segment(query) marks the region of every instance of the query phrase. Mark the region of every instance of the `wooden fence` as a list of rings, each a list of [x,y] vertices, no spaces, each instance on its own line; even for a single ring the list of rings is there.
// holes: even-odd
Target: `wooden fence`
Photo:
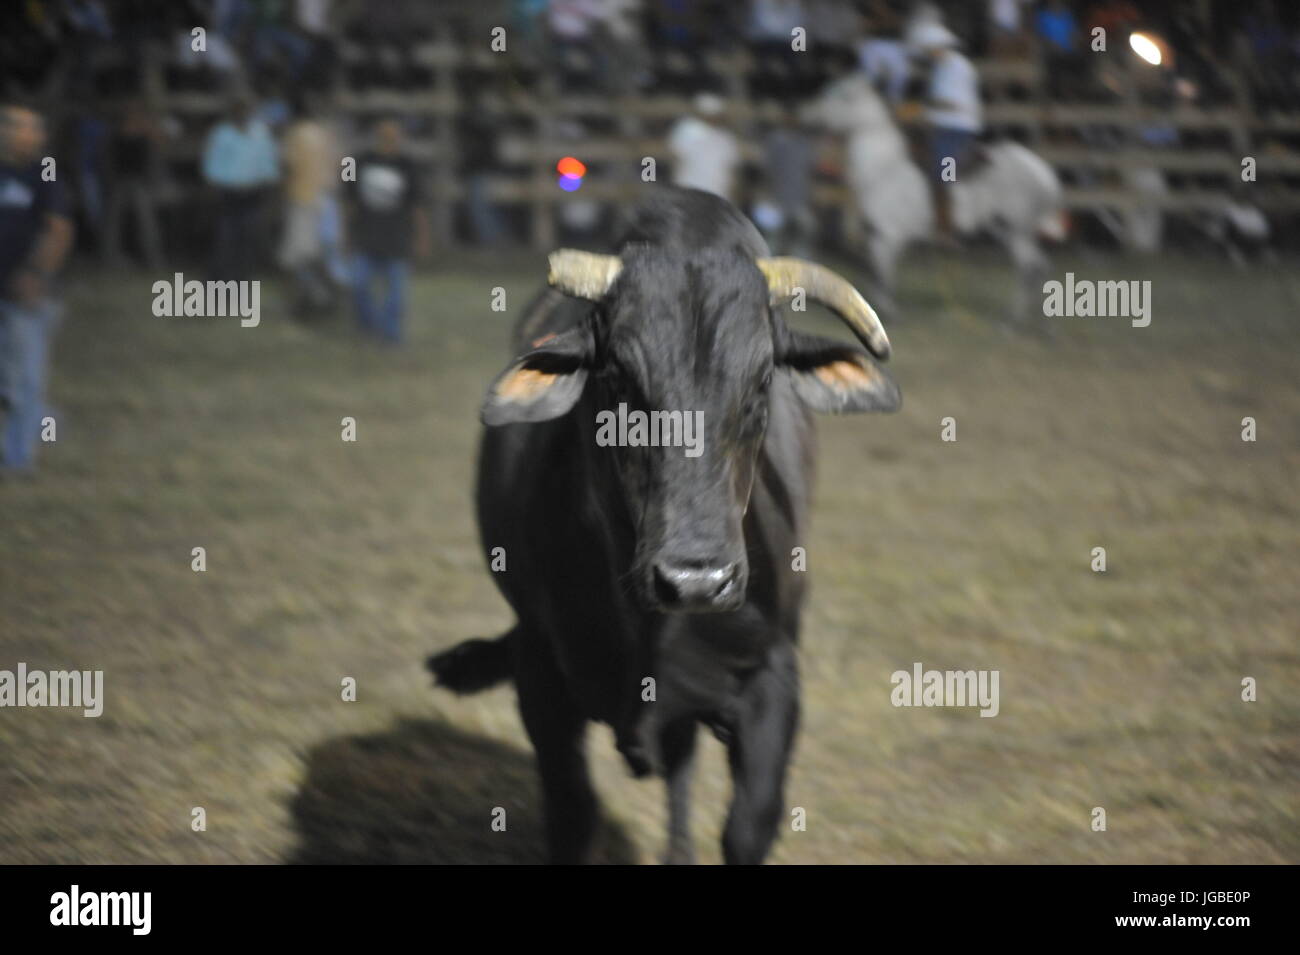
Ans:
[[[561,91],[552,70],[532,69],[524,82],[513,80],[516,64],[510,55],[436,39],[414,49],[414,62],[434,77],[429,89],[413,91],[377,90],[359,92],[341,84],[333,95],[336,111],[361,122],[377,114],[394,113],[419,119],[428,132],[412,141],[412,151],[427,165],[435,237],[444,244],[455,241],[456,210],[465,193],[458,172],[457,120],[466,106],[456,87],[467,75],[499,77],[474,105],[507,129],[498,142],[502,169],[491,176],[487,193],[498,205],[527,209],[530,241],[537,249],[554,246],[558,206],[572,197],[556,187],[555,161],[570,153],[606,172],[583,185],[582,198],[614,202],[633,201],[642,187],[639,176],[643,157],[655,157],[661,176],[667,168],[664,134],[670,123],[690,110],[687,96],[647,92],[625,95]],[[1292,214],[1300,209],[1300,153],[1281,145],[1287,137],[1300,135],[1300,113],[1257,115],[1241,82],[1232,80],[1233,101],[1224,106],[1162,108],[1143,102],[1135,82],[1115,104],[1060,103],[1047,100],[1042,63],[1032,55],[1022,60],[978,60],[986,126],[1029,143],[1067,179],[1067,207],[1082,214],[1155,206],[1178,215],[1221,206],[1231,182],[1240,179],[1243,157],[1254,157],[1257,169],[1249,198],[1270,213]],[[742,49],[705,55],[702,66],[724,82],[730,121],[742,138],[746,163],[759,163],[756,130],[779,111],[776,101],[750,96],[749,89],[761,69],[768,80],[773,68]],[[219,94],[174,91],[168,87],[169,55],[160,49],[146,56],[146,90],[164,112],[198,128],[215,120],[223,102]],[[1157,168],[1172,182],[1167,194],[1151,196],[1124,187],[1123,171]],[[1154,126],[1175,128],[1180,139],[1194,137],[1196,147],[1154,148],[1142,145],[1140,130]],[[815,206],[846,208],[850,200],[843,183],[821,181],[814,190]],[[173,145],[170,160],[193,164],[202,140],[189,136]],[[655,65],[659,75],[687,72],[702,65],[670,54]],[[344,73],[367,56],[361,48],[345,44],[341,51]],[[609,132],[562,136],[565,121],[577,121]],[[1112,144],[1100,149],[1082,140],[1085,132],[1106,128]],[[842,227],[852,239],[858,227],[853,216],[841,216]],[[835,150],[825,159],[835,167]]]

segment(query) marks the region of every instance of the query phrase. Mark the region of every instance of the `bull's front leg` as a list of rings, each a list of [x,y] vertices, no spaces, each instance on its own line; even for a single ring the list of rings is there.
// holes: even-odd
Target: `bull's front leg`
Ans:
[[[550,654],[538,648],[539,640],[522,640],[519,649],[520,663],[516,680],[521,717],[534,748],[541,781],[549,861],[553,864],[573,864],[589,862],[598,821],[598,804],[590,779],[585,750],[586,718],[572,702],[559,670]]]
[[[664,858],[665,864],[693,864],[695,859],[690,827],[690,788],[694,759],[697,725],[693,715],[669,723],[660,734],[660,747],[667,787],[669,820],[668,847]]]
[[[727,743],[733,786],[733,798],[723,835],[723,851],[726,864],[761,864],[768,853],[784,816],[784,783],[799,716],[799,689],[794,644],[784,641],[772,649],[770,662],[747,680],[726,719]]]

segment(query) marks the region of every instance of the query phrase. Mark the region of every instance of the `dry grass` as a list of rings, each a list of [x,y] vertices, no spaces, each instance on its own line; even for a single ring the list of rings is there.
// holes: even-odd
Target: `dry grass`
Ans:
[[[912,314],[893,334],[906,407],[898,416],[823,420],[819,490],[809,556],[814,588],[802,643],[805,717],[787,800],[808,810],[808,831],[784,835],[775,862],[1300,862],[1300,652],[1300,551],[1296,288],[1283,271],[1236,273],[1204,260],[1061,260],[1081,277],[1153,279],[1156,315],[1147,330],[1116,320],[1061,320],[1056,343],[1008,336],[984,318],[1003,302],[1003,264],[977,256],[961,265],[912,262],[903,293]],[[266,289],[262,327],[246,331],[233,319],[156,319],[149,311],[151,277],[86,276],[74,290],[57,358],[58,443],[46,450],[39,482],[0,484],[0,667],[104,669],[108,705],[98,721],[67,710],[0,710],[0,862],[537,861],[540,857],[531,757],[508,688],[465,700],[431,692],[420,662],[430,650],[510,624],[480,556],[469,505],[478,398],[502,360],[508,318],[487,310],[491,286],[504,284],[517,307],[543,274],[531,256],[503,264],[474,260],[418,279],[412,347],[401,352],[360,345],[342,325],[307,330],[277,315],[275,289]],[[628,779],[603,727],[592,729],[591,750],[610,822],[605,859],[653,861],[662,843],[662,786]],[[889,674],[912,665],[1001,671],[1001,715],[892,707]],[[703,860],[714,860],[728,786],[718,744],[707,737],[696,787],[696,828]],[[492,806],[508,809],[509,832],[488,831]],[[1107,547],[1108,573],[1089,571],[1091,547]],[[1238,439],[1243,415],[1259,420],[1258,443]],[[358,419],[358,443],[339,441],[342,416]],[[1242,677],[1258,679],[1259,702],[1240,702]],[[207,547],[208,572],[190,571],[190,548]],[[1108,832],[1089,831],[1091,807],[1107,809]],[[958,420],[956,443],[938,440],[943,415]],[[342,677],[357,678],[359,702],[340,701]],[[193,806],[206,807],[208,831],[190,831]]]

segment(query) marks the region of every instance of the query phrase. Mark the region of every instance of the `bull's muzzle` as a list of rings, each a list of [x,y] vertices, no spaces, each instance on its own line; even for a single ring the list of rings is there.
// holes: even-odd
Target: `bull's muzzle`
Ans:
[[[721,563],[690,561],[658,560],[652,566],[652,594],[654,602],[661,610],[675,612],[719,612],[737,609],[743,603],[745,587],[744,572],[741,562]]]

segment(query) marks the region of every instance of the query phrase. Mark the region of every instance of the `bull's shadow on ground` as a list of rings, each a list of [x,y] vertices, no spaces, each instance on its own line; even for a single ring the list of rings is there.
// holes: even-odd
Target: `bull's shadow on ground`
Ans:
[[[299,846],[287,861],[297,864],[513,864],[546,862],[539,791],[532,754],[487,738],[469,734],[439,721],[406,719],[387,732],[330,739],[306,753],[307,777],[290,804]],[[637,855],[624,831],[606,820],[600,835],[597,863],[636,863]],[[506,831],[492,831],[493,808],[505,809]]]

